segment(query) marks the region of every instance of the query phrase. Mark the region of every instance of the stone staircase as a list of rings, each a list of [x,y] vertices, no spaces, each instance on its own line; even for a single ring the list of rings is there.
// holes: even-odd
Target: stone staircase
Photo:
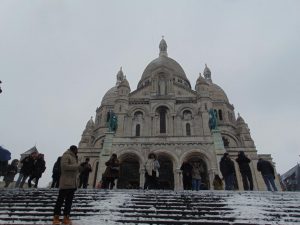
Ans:
[[[76,193],[73,203],[71,216],[75,223],[79,225],[108,224],[190,224],[221,225],[264,224],[280,224],[285,225],[296,224],[300,224],[300,192],[248,192],[202,191],[197,192],[189,191],[180,192],[168,191],[118,190],[113,191],[92,189],[86,190],[79,189]],[[0,224],[51,224],[54,205],[58,193],[58,189],[0,189]]]

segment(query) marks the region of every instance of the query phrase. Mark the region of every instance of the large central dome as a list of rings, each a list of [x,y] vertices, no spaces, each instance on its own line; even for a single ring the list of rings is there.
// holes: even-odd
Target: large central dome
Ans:
[[[173,76],[178,78],[184,80],[190,85],[190,83],[186,76],[186,75],[183,69],[178,62],[177,62],[173,59],[169,57],[168,56],[167,51],[167,47],[166,40],[162,39],[159,46],[160,52],[159,57],[150,62],[145,69],[142,75],[141,79],[138,84],[138,88],[142,86],[144,82],[150,78],[157,69],[164,68],[170,71],[171,71],[172,75]]]

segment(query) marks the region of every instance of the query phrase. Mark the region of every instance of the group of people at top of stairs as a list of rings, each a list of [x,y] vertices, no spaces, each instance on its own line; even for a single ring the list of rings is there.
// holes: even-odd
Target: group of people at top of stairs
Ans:
[[[203,174],[203,168],[199,162],[190,162],[185,161],[182,165],[180,169],[182,170],[184,190],[199,190],[201,187],[201,174]],[[220,165],[220,170],[224,180],[225,184],[225,190],[234,190],[235,188],[236,179],[234,163],[230,157],[228,153],[224,153],[223,157],[221,158]],[[243,183],[244,190],[253,190],[253,182],[252,173],[249,164],[251,161],[245,154],[243,151],[239,151],[237,159],[236,157],[236,162],[238,163]],[[261,172],[264,181],[269,192],[270,191],[277,191],[277,189],[274,181],[275,179],[274,169],[271,163],[268,161],[260,158],[257,163],[257,170]],[[214,190],[224,190],[223,183],[222,179],[217,173],[214,178],[213,183]]]
[[[19,176],[15,184],[15,188],[23,188],[24,185],[28,177],[28,187],[31,188],[32,186],[32,181],[34,181],[34,187],[37,188],[39,180],[44,172],[46,168],[46,164],[44,158],[44,154],[34,152],[27,156],[20,161],[17,159],[12,160],[11,164],[10,164],[6,167],[4,173],[2,170],[2,175],[4,176],[5,188],[9,187],[9,186],[14,180],[16,174],[19,173]]]

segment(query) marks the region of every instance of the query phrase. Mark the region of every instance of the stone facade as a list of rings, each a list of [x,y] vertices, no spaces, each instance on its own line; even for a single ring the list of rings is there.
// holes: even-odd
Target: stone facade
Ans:
[[[166,40],[162,39],[159,46],[159,57],[148,64],[143,73],[136,90],[131,91],[129,83],[123,73],[122,67],[118,73],[116,85],[106,92],[100,106],[96,110],[95,121],[92,117],[87,124],[79,144],[79,160],[84,161],[88,156],[94,169],[89,178],[89,187],[95,187],[105,169],[105,163],[112,153],[116,153],[121,163],[120,177],[117,184],[118,188],[136,188],[143,187],[144,181],[144,164],[150,152],[154,152],[158,157],[161,165],[160,174],[160,183],[162,188],[180,190],[182,189],[182,176],[180,168],[183,161],[196,161],[201,163],[203,170],[202,174],[203,188],[212,189],[212,180],[215,174],[220,174],[219,167],[219,160],[226,151],[232,159],[236,159],[238,151],[244,151],[248,157],[252,160],[251,165],[255,190],[266,190],[262,177],[256,169],[256,164],[259,157],[272,161],[271,155],[258,155],[247,124],[241,116],[235,117],[234,107],[229,101],[224,91],[212,81],[210,69],[205,65],[203,76],[199,74],[194,91],[181,65],[168,56]],[[118,127],[116,132],[109,132],[107,124],[110,111],[118,116]],[[208,124],[209,118],[208,109],[215,109],[218,119],[218,128],[211,131]],[[237,188],[243,190],[242,181],[238,166],[235,162]]]

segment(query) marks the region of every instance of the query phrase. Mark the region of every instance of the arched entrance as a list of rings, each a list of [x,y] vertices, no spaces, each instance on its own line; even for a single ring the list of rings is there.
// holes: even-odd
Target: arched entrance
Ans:
[[[120,163],[120,176],[117,183],[117,188],[120,189],[138,189],[140,185],[140,177],[139,170],[140,166],[138,158],[135,154],[126,154],[119,157]]]
[[[207,164],[203,158],[200,154],[195,153],[195,154],[190,155],[186,157],[184,161],[189,163],[191,165],[199,164],[200,166],[201,184],[200,189],[203,190],[209,190],[210,188],[210,184],[208,171]]]
[[[173,163],[169,156],[168,156],[164,154],[158,154],[158,160],[160,164],[159,175],[159,180],[158,178],[159,184],[159,189],[164,189],[173,190],[174,188],[174,178],[173,167]]]

